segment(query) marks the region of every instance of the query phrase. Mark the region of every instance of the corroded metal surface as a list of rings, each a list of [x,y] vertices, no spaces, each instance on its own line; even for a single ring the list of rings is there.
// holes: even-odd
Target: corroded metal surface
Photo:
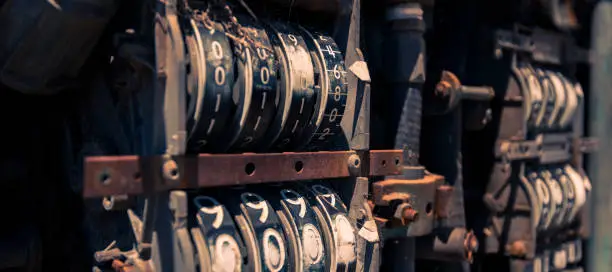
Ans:
[[[370,151],[370,176],[396,175],[401,173],[401,165],[403,165],[403,151],[398,149],[399,150],[374,150]]]
[[[185,157],[175,158],[178,165],[178,182],[174,183],[170,182],[156,185],[154,190],[160,190],[178,188],[196,188],[284,181],[348,177],[354,175],[350,170],[361,167],[361,161],[349,160],[357,154],[352,151],[338,151],[334,152],[277,153],[265,154],[228,154],[218,155],[202,154],[196,157]],[[144,193],[143,185],[140,168],[139,158],[135,156],[104,156],[102,157],[88,157],[85,161],[85,185],[83,195],[87,197],[127,194],[131,195]],[[402,150],[384,150],[371,152],[370,161],[370,175],[391,175],[399,173],[399,167],[402,163]],[[164,167],[160,167],[160,176],[164,173]]]

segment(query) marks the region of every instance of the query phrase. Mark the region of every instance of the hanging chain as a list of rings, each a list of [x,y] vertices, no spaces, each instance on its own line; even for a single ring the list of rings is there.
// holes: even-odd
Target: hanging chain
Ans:
[[[269,48],[258,41],[253,40],[250,35],[246,35],[246,32],[254,31],[249,28],[243,27],[239,22],[236,16],[234,16],[233,12],[229,5],[225,4],[223,9],[228,19],[221,23],[224,30],[224,34],[235,43],[244,47],[248,47],[254,50],[257,48],[273,53],[272,48]],[[215,22],[211,17],[210,6],[204,11],[190,8],[187,0],[183,0],[183,15],[190,17],[207,29],[212,31],[215,30]]]

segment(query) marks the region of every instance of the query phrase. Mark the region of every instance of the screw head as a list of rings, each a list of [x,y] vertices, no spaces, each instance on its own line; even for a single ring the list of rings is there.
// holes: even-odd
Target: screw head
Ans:
[[[180,177],[177,163],[173,160],[167,160],[163,165],[163,174],[165,179],[167,180],[174,181],[178,181],[179,177]]]
[[[349,169],[352,171],[356,171],[360,168],[361,164],[361,161],[359,156],[355,154],[353,154],[349,156],[347,161]]]

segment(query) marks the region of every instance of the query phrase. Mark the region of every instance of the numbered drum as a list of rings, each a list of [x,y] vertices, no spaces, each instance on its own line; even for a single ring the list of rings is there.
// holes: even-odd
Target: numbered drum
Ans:
[[[556,72],[549,70],[543,70],[546,75],[550,81],[553,90],[555,94],[554,108],[548,123],[548,128],[559,128],[563,119],[568,101],[568,90],[566,90],[563,82]]]
[[[561,183],[551,172],[549,169],[544,168],[540,170],[540,177],[548,184],[550,191],[551,201],[551,205],[555,208],[551,209],[552,213],[551,212],[550,220],[547,225],[549,227],[554,227],[559,226],[559,218],[564,218],[565,210],[564,195]]]
[[[541,109],[537,119],[538,129],[547,129],[552,120],[556,119],[556,113],[557,109],[555,109],[556,94],[551,81],[548,76],[543,69],[539,68],[534,68],[534,73],[538,80],[540,84],[542,91],[542,95],[543,105]]]
[[[564,167],[564,171],[568,177],[569,183],[573,188],[575,194],[574,199],[574,205],[570,210],[568,216],[568,222],[572,222],[575,218],[579,210],[583,207],[586,202],[587,189],[583,177],[569,164]]]
[[[262,150],[282,150],[288,148],[297,141],[311,118],[320,90],[315,89],[315,73],[313,61],[302,34],[292,26],[278,22],[273,22],[267,25],[267,32],[280,64],[279,77],[279,93],[276,102],[277,111],[265,137],[266,141]]]
[[[326,261],[326,266],[330,268],[330,271],[355,271],[357,258],[356,237],[356,229],[352,222],[349,220],[346,207],[338,195],[326,186],[318,184],[314,185],[305,185],[305,193],[308,189],[309,202],[318,220],[322,226],[326,243],[326,247],[331,249],[327,256],[330,257]]]
[[[347,101],[347,89],[346,68],[344,64],[344,58],[338,47],[332,38],[321,33],[315,32],[311,32],[300,26],[301,32],[315,65],[315,83],[314,87],[317,98],[313,113],[300,138],[294,146],[294,148],[303,149],[307,147],[311,150],[318,150],[328,144],[330,138],[338,135],[342,131],[340,126],[344,113]]]
[[[252,192],[239,189],[233,189],[228,192],[227,198],[232,204],[230,211],[232,213],[242,235],[244,237],[247,251],[254,261],[252,266],[250,266],[251,271],[268,271],[272,272],[289,271],[290,267],[288,252],[287,238],[283,231],[281,223],[277,215],[274,210],[267,201],[257,194]]]
[[[559,216],[556,220],[555,224],[558,226],[562,226],[569,223],[569,216],[574,207],[575,203],[575,192],[574,187],[565,172],[562,166],[553,166],[550,170],[553,175],[553,179],[557,181],[560,185],[562,193],[563,200],[562,209],[563,209]]]
[[[540,176],[536,170],[528,170],[526,176],[534,188],[536,193],[539,204],[539,211],[538,221],[537,225],[539,230],[543,230],[547,228],[552,220],[552,216],[554,213],[555,206],[552,203],[551,194],[551,190],[548,183]]]
[[[248,255],[240,233],[235,227],[233,218],[229,213],[227,209],[214,198],[207,196],[197,196],[193,199],[193,203],[196,208],[196,217],[197,227],[191,229],[191,235],[196,249],[199,268],[197,271],[209,271],[213,272],[230,271],[247,271],[246,268],[254,263],[253,255]],[[253,235],[244,235],[248,237]]]
[[[292,271],[329,271],[330,269],[326,265],[330,249],[325,247],[323,226],[319,222],[305,195],[301,193],[299,188],[290,184],[278,184],[260,189],[268,193],[264,195],[269,199],[272,206],[276,211],[281,222],[284,230],[288,237],[289,251],[292,261],[293,266]]]
[[[249,54],[244,56],[248,67],[245,70],[245,85],[250,94],[249,103],[248,107],[244,108],[246,111],[246,117],[241,119],[237,131],[232,134],[232,150],[240,152],[243,151],[254,151],[259,147],[264,136],[277,111],[275,103],[278,95],[277,82],[277,78],[279,75],[279,62],[276,56],[269,38],[263,26],[246,16],[241,16],[239,20],[243,28],[243,31],[247,41],[250,41],[244,51]]]
[[[238,90],[243,92],[235,104],[233,100],[234,74],[234,68],[233,49],[221,25],[214,23],[209,26],[191,16],[188,20],[188,38],[193,41],[187,43],[191,62],[190,66],[191,70],[188,76],[189,87],[187,96],[188,100],[187,114],[188,148],[193,151],[198,152],[215,150],[216,146],[225,146],[227,142],[224,136],[227,132],[225,123],[231,121],[236,109],[236,104],[244,103],[244,89]]]
[[[543,100],[542,89],[533,69],[528,64],[523,64],[514,70],[515,76],[521,87],[522,91],[525,115],[525,121],[527,122],[528,126],[533,128],[540,125],[538,118],[542,108]]]
[[[562,82],[566,91],[567,100],[566,101],[566,108],[564,113],[561,117],[559,122],[560,128],[567,128],[573,123],[574,117],[577,111],[582,94],[581,95],[581,90],[577,91],[573,83],[561,73],[557,73],[557,75]],[[580,92],[580,94],[577,93]]]

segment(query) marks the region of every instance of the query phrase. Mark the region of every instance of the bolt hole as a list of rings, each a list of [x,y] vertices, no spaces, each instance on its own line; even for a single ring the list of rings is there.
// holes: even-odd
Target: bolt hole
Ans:
[[[395,159],[395,165],[398,166],[400,165],[400,160],[397,156]]]
[[[108,172],[104,172],[100,174],[99,179],[99,180],[102,184],[103,185],[109,185],[111,182],[111,176]]]
[[[178,176],[178,169],[176,168],[174,168],[170,170],[170,176],[174,178]]]
[[[294,166],[294,168],[297,173],[301,173],[303,170],[303,166],[304,166],[302,161],[297,161]]]
[[[431,215],[433,211],[433,205],[430,201],[429,203],[427,203],[426,208],[425,212],[426,210],[427,215]]]
[[[382,160],[381,164],[384,168],[385,166],[386,168],[387,164],[386,160]]]
[[[359,159],[355,159],[353,163],[355,167],[356,165],[356,167],[359,166],[360,162],[360,160]]]
[[[245,169],[245,173],[250,176],[252,176],[254,173],[256,169],[255,165],[253,164],[255,163],[248,163],[247,165],[246,163]]]

